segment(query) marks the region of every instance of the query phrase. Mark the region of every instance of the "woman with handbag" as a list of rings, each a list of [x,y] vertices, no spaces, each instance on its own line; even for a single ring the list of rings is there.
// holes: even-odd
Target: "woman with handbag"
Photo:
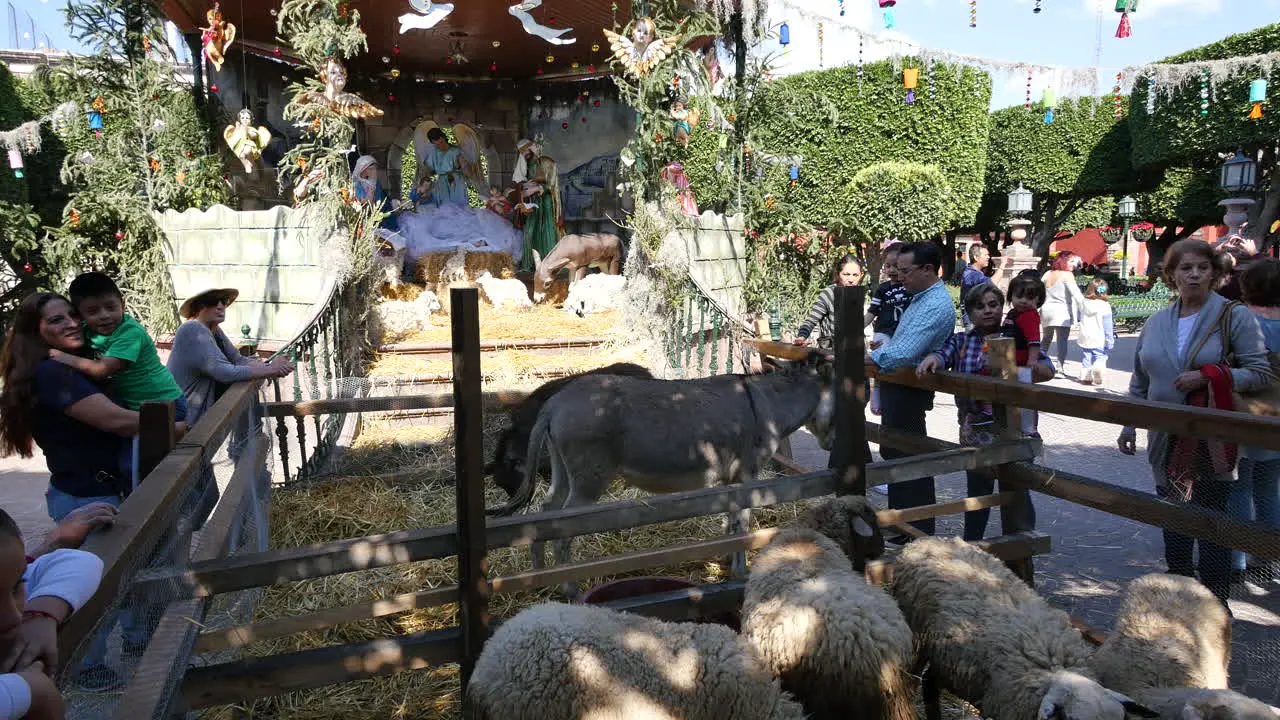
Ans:
[[[1129,392],[1135,398],[1231,410],[1233,392],[1254,392],[1273,381],[1258,320],[1242,305],[1230,303],[1212,290],[1228,270],[1226,258],[1203,241],[1187,239],[1174,244],[1165,255],[1163,280],[1177,290],[1177,300],[1148,319],[1139,337]],[[1225,513],[1234,477],[1238,447],[1225,443],[1148,431],[1148,452],[1158,496],[1176,502],[1187,502]],[[1199,541],[1199,580],[1226,605],[1230,587],[1230,551],[1219,544]],[[1194,577],[1195,539],[1167,530],[1163,531],[1168,572]],[[1117,440],[1121,451],[1128,455],[1136,452],[1136,430],[1126,426]]]

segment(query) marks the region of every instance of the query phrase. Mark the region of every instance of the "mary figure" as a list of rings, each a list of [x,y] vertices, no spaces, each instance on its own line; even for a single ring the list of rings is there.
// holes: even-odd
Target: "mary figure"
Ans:
[[[362,155],[357,160],[352,173],[353,191],[355,198],[362,203],[373,204],[379,207],[383,213],[388,213],[381,222],[380,227],[394,232],[398,230],[398,223],[397,216],[393,214],[393,203],[385,191],[378,177],[378,166],[376,161],[371,155]]]

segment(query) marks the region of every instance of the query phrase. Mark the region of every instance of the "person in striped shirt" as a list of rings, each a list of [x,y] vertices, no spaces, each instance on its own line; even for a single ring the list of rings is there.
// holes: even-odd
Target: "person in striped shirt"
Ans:
[[[819,348],[831,349],[835,333],[836,311],[834,298],[836,286],[853,287],[861,283],[864,273],[862,262],[854,255],[847,253],[840,257],[833,269],[833,283],[822,290],[811,309],[807,318],[797,331],[795,344],[803,346],[816,344]]]

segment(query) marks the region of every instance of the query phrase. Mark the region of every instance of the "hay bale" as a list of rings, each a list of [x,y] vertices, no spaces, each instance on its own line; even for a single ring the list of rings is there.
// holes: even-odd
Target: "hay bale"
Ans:
[[[495,277],[507,277],[514,273],[514,264],[509,254],[489,248],[485,248],[467,252],[465,260],[465,269],[468,280],[474,281],[481,274],[486,271]],[[428,287],[435,287],[441,282],[441,275],[446,263],[456,252],[451,251],[426,253],[415,262],[414,277]]]

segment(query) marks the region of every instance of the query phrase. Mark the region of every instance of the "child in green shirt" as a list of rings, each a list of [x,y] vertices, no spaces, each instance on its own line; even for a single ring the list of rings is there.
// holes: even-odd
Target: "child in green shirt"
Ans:
[[[184,422],[187,414],[187,405],[182,391],[159,358],[155,344],[141,324],[125,313],[123,297],[114,281],[103,273],[90,272],[76,276],[69,288],[70,299],[84,323],[87,338],[99,359],[85,358],[50,349],[50,357],[73,367],[99,383],[110,379],[113,399],[127,409],[138,410],[144,401],[175,401],[175,421]],[[137,487],[138,439],[135,435],[132,446],[121,460],[122,469],[133,479],[133,486]]]

